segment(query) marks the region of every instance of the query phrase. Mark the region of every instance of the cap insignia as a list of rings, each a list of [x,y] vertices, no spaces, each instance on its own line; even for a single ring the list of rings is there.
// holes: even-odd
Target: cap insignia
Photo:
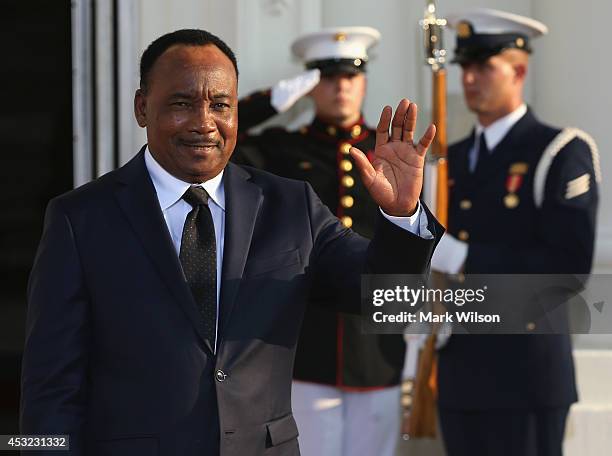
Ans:
[[[466,21],[461,21],[457,26],[457,34],[459,38],[464,39],[469,38],[472,34],[472,27],[470,23]]]

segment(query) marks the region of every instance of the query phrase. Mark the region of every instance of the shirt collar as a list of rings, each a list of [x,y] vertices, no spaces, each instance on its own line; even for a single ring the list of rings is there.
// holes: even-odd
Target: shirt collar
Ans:
[[[153,182],[162,211],[167,209],[181,199],[183,195],[192,184],[183,181],[173,176],[167,171],[154,159],[147,146],[145,152],[145,164]],[[225,197],[223,181],[223,177],[224,171],[222,170],[218,175],[211,179],[200,184],[207,192],[214,203],[225,211]]]
[[[476,126],[476,139],[484,131],[486,141],[488,149],[492,151],[502,140],[513,126],[524,116],[527,111],[527,107],[524,103],[512,112],[494,122],[486,128],[478,123]]]

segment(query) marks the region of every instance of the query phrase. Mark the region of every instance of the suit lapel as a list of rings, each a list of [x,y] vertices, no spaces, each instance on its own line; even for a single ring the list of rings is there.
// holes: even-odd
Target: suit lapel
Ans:
[[[220,338],[223,338],[223,329],[229,322],[244,270],[252,238],[256,220],[263,198],[261,187],[249,182],[250,175],[243,169],[230,162],[225,169],[224,180],[226,198],[225,233],[221,286],[220,299]]]
[[[204,337],[196,305],[183,273],[180,261],[177,255],[160,208],[155,189],[151,180],[144,161],[144,147],[138,155],[116,173],[117,179],[122,185],[118,186],[115,194],[118,203],[161,277],[193,325],[195,330],[203,340],[212,354],[213,349],[210,341]]]

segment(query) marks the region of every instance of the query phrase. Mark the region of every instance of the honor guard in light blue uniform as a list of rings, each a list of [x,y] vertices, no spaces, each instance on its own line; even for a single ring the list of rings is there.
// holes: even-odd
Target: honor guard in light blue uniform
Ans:
[[[543,123],[523,100],[523,87],[529,66],[532,39],[547,33],[547,26],[533,19],[495,10],[477,10],[448,17],[457,35],[454,61],[462,66],[462,81],[466,105],[477,117],[477,124],[469,136],[450,147],[448,152],[450,197],[448,231],[435,252],[431,268],[447,273],[590,273],[593,257],[597,208],[601,178],[597,148],[591,136],[576,128],[559,129]],[[570,337],[566,335],[452,335],[439,353],[439,408],[443,437],[449,456],[519,456],[561,456],[566,417],[571,404],[577,401]]]

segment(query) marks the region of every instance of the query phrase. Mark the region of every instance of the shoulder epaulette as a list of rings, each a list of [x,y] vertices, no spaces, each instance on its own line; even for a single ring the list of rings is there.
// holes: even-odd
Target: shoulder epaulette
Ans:
[[[533,193],[535,205],[539,209],[544,201],[545,185],[549,170],[557,154],[568,144],[574,139],[578,138],[585,142],[590,148],[595,178],[598,185],[601,181],[601,174],[598,148],[592,137],[585,132],[577,128],[569,127],[563,129],[549,144],[542,155],[537,165],[534,177],[534,189]]]

